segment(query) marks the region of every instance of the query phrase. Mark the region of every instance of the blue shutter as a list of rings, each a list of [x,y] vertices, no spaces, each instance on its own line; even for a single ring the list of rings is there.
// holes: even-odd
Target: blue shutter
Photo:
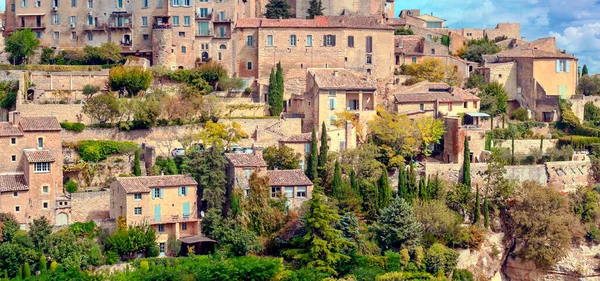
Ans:
[[[567,60],[566,63],[566,71],[567,73],[570,72],[570,61]]]
[[[155,188],[152,188],[151,191],[151,198],[153,199],[157,198],[155,196]]]
[[[164,188],[159,188],[160,198],[163,199],[164,197]]]
[[[556,73],[559,73],[560,71],[560,60],[556,60]]]
[[[336,99],[333,99],[333,109],[336,109]]]
[[[156,205],[154,211],[154,218],[155,222],[160,222],[161,218],[161,209],[160,205]]]
[[[178,188],[178,195],[181,196],[182,196],[182,187]]]
[[[190,203],[188,202],[184,202],[182,206],[183,210],[183,215],[184,217],[187,216],[189,217],[190,215]]]

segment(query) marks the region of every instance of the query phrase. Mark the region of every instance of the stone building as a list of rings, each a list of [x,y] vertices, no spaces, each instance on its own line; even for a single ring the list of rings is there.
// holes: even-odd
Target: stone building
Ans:
[[[307,201],[311,199],[313,188],[313,184],[305,174],[303,170],[295,169],[297,170],[270,170],[265,173],[269,178],[269,183],[271,187],[271,198],[279,198],[281,194],[288,199],[288,206],[294,209],[299,209],[305,201]]]
[[[12,213],[23,229],[27,228],[27,223],[36,218],[43,216],[49,219],[51,224],[63,225],[68,223],[69,213],[69,202],[64,196],[63,190],[61,129],[59,122],[55,117],[21,117],[19,112],[10,112],[8,122],[0,122],[0,141],[2,149],[2,158],[0,162],[0,212]]]
[[[371,16],[372,15],[381,17],[386,16],[393,17],[394,11],[394,0],[322,0],[323,14],[326,16],[355,15]],[[291,7],[290,11],[293,16],[297,18],[304,19],[308,16],[307,11],[310,6],[310,0],[287,0]]]
[[[464,143],[466,137],[469,141],[469,148],[471,153],[470,157],[472,163],[484,163],[486,158],[485,147],[485,135],[486,129],[480,125],[479,120],[482,117],[489,117],[489,115],[481,113],[466,113],[471,116],[472,124],[466,125],[461,123],[461,118],[457,117],[448,117],[444,119],[446,128],[443,137],[443,162],[448,163],[456,163],[461,164],[464,160]]]
[[[487,81],[496,81],[503,82],[511,97],[516,99],[520,106],[529,110],[530,116],[535,117],[538,121],[551,122],[558,119],[558,104],[557,99],[568,99],[576,93],[578,78],[578,59],[572,55],[557,49],[554,38],[542,38],[493,55],[483,55],[484,65],[480,70],[484,75]]]
[[[267,168],[267,164],[264,160],[260,151],[254,149],[253,153],[226,153],[225,156],[228,162],[227,169],[227,180],[228,190],[233,190],[233,188],[241,188],[246,196],[249,194],[249,180],[251,175],[256,172],[259,176],[263,176],[266,172]]]
[[[295,134],[283,139],[279,140],[279,147],[286,146],[292,148],[295,152],[301,154],[302,158],[300,164],[300,169],[305,170],[306,168],[305,161],[310,153],[312,141],[312,131],[307,133]],[[331,137],[328,136],[328,146],[331,147]],[[318,142],[316,146],[320,147],[320,142]],[[317,134],[318,139],[320,135]]]
[[[115,220],[123,217],[128,225],[138,225],[146,222],[156,230],[161,257],[166,254],[166,244],[169,236],[173,236],[177,239],[193,236],[199,236],[200,228],[197,203],[199,199],[197,192],[197,183],[190,175],[171,175],[165,176],[119,177],[110,185],[110,218]]]
[[[405,114],[411,116],[428,116],[438,118],[445,116],[457,116],[461,114],[478,112],[480,105],[480,98],[466,90],[450,86],[444,83],[435,83],[424,81],[403,89],[394,95],[394,106],[393,111],[399,114]]]

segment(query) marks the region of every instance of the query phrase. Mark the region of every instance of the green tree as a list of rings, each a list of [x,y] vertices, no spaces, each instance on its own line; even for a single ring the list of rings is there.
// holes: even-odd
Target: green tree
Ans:
[[[98,86],[87,84],[89,85],[85,85],[82,91],[82,94],[86,96],[86,100],[89,100],[92,96],[100,91],[100,87]]]
[[[327,178],[328,177],[326,167],[325,167],[327,163],[328,157],[328,137],[326,129],[325,122],[322,123],[320,142],[320,151],[318,159],[318,165],[317,169],[319,176],[323,179]]]
[[[332,182],[332,197],[337,198],[341,198],[344,192],[343,188],[344,189],[342,181],[342,176],[341,169],[339,161],[335,162],[334,174]]]
[[[309,5],[309,7],[307,11],[307,18],[310,19],[314,19],[315,16],[322,16],[324,8],[322,6],[322,0],[310,0]]]
[[[269,2],[266,6],[266,8],[265,17],[271,19],[287,19],[291,17],[290,8],[290,6],[286,0],[269,0]]]
[[[39,47],[40,41],[36,37],[34,33],[31,29],[28,28],[23,30],[17,30],[12,33],[7,37],[5,39],[5,51],[10,54],[9,61],[15,64],[26,64],[29,62],[29,58],[34,55],[35,50]]]
[[[473,224],[476,224],[480,219],[480,206],[481,208],[480,202],[480,198],[479,187],[477,184],[476,188],[475,203],[474,211],[474,215]]]
[[[389,205],[392,198],[392,190],[389,184],[388,179],[388,174],[386,169],[382,167],[382,172],[378,182],[379,208],[385,208]]]
[[[485,228],[489,228],[489,209],[488,200],[486,196],[484,199],[484,224]]]
[[[595,95],[599,95],[600,93],[600,77],[595,75],[591,76],[590,75],[586,75],[579,78],[579,82],[577,88],[578,93],[586,96]]]
[[[203,144],[212,144],[216,145],[220,147],[228,147],[244,138],[248,137],[247,133],[243,130],[240,124],[235,121],[227,124],[226,123],[216,122],[210,120],[204,125],[204,130],[200,132],[199,136]]]
[[[408,195],[408,186],[406,170],[405,165],[401,165],[398,169],[398,197],[403,198],[406,200]]]
[[[362,212],[365,217],[365,219],[369,221],[373,221],[377,219],[379,214],[379,197],[377,185],[370,182],[366,180],[362,180],[359,185],[359,192],[362,199]]]
[[[271,116],[279,116],[281,112],[278,108],[282,107],[282,101],[283,103],[282,97],[279,96],[279,92],[278,90],[279,88],[277,82],[276,74],[274,69],[271,69],[271,72],[269,80],[268,101],[269,108],[270,110]]]
[[[582,69],[581,76],[587,76],[588,74],[588,70],[587,65],[584,64],[583,68]]]
[[[270,110],[274,110],[277,114],[274,115],[277,116],[283,111],[283,106],[284,102],[283,98],[284,96],[284,84],[283,69],[281,63],[278,63],[277,66],[275,77],[276,77],[277,85],[276,83],[277,89],[276,87],[277,92],[276,99],[274,105],[274,109],[272,106]]]
[[[47,261],[45,255],[42,254],[40,257],[39,264],[40,273],[43,275],[46,274],[47,270]]]
[[[125,91],[130,97],[137,96],[139,92],[144,91],[149,88],[151,84],[153,76],[151,70],[146,70],[141,67],[134,67],[118,66],[111,69],[109,73],[109,79],[108,83],[110,90],[117,91],[122,94],[125,94]]]
[[[482,55],[490,55],[495,54],[501,51],[500,47],[494,42],[487,39],[488,38],[482,38],[484,39],[479,39],[468,41],[466,46],[466,50],[461,54],[460,53],[461,58],[478,63],[482,63]]]
[[[119,101],[114,94],[110,93],[106,93],[91,97],[86,103],[83,107],[82,112],[87,115],[92,119],[97,121],[103,124],[109,121],[112,123],[120,114],[120,108]]]
[[[409,28],[400,27],[396,29],[394,33],[396,35],[414,35],[414,31],[413,30]]]
[[[190,154],[189,158],[184,159],[184,163],[188,169],[189,172],[198,183],[199,192],[202,192],[202,196],[201,200],[203,205],[201,209],[204,210],[216,209],[221,211],[225,202],[226,186],[227,182],[226,177],[226,170],[227,162],[222,152],[222,148],[217,145],[212,145],[209,149],[204,152],[194,151]]]
[[[264,236],[269,236],[281,227],[281,222],[284,221],[284,216],[282,211],[272,206],[271,201],[271,188],[269,184],[269,177],[259,177],[256,172],[250,176],[249,183],[251,197],[249,197],[247,214],[250,222],[250,228],[259,235]]]
[[[443,245],[438,243],[434,243],[427,251],[427,257],[425,262],[427,271],[432,274],[439,274],[439,272],[446,272],[451,273],[455,268],[458,262],[458,258],[459,254],[452,250],[447,248]]]
[[[26,279],[30,277],[31,277],[31,268],[29,264],[30,263],[25,262],[23,266],[23,278]]]
[[[289,147],[284,145],[279,147],[275,146],[271,146],[266,148],[263,153],[263,157],[267,165],[268,169],[273,170],[277,169],[280,170],[299,169],[302,156],[300,153],[295,152],[295,150]]]
[[[403,198],[395,198],[389,206],[381,210],[381,214],[373,226],[380,248],[384,250],[393,249],[397,250],[401,248],[414,249],[420,242],[422,234],[422,227],[415,217],[411,207]]]
[[[64,188],[68,193],[72,193],[77,192],[78,188],[78,184],[74,181],[72,180],[68,180],[64,187]]]
[[[349,241],[342,237],[342,232],[333,226],[339,222],[340,218],[336,211],[328,206],[326,200],[325,196],[318,192],[313,195],[308,204],[308,210],[304,217],[304,235],[298,238],[293,240],[294,249],[284,251],[285,255],[290,257],[300,262],[300,264],[305,265],[318,271],[329,273],[333,275],[337,275],[335,268],[336,264],[349,261],[350,257],[342,253],[342,249],[350,245]]]
[[[47,252],[49,246],[47,242],[49,236],[52,232],[52,227],[46,217],[43,216],[34,220],[28,224],[30,229],[28,233],[36,249],[42,253]]]
[[[458,212],[465,218],[469,215],[470,211],[473,210],[474,200],[474,196],[472,192],[470,187],[463,184],[456,184],[448,193],[447,202],[449,207],[454,210]]]
[[[310,154],[308,155],[307,162],[306,176],[312,181],[313,181],[317,178],[318,156],[317,148],[318,144],[317,143],[318,141],[315,128],[313,126],[311,145]]]
[[[140,155],[139,150],[137,150],[135,151],[134,162],[134,170],[133,172],[135,176],[141,176],[141,170]]]
[[[462,183],[467,186],[471,187],[471,176],[470,174],[471,170],[470,168],[471,156],[468,138],[465,135],[464,144],[464,148],[463,157],[464,155],[463,162],[463,171]]]
[[[506,114],[508,107],[508,93],[502,84],[496,81],[494,81],[481,87],[481,92],[480,96],[482,100],[481,103],[481,110],[495,117],[498,114]]]
[[[355,173],[354,169],[351,169],[350,176],[350,182],[351,190],[356,194],[360,193],[359,192],[359,183]]]
[[[441,200],[432,200],[428,201],[418,200],[413,203],[413,209],[416,219],[422,224],[423,233],[425,237],[430,237],[432,236],[440,240],[444,239],[445,236],[450,236],[457,232],[461,227],[460,225],[462,220],[459,214],[452,210]]]

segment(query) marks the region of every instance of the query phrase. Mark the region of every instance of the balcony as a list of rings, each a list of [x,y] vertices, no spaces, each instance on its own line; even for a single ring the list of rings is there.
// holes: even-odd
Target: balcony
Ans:
[[[213,38],[218,39],[231,39],[231,35],[229,34],[215,34]]]
[[[104,23],[100,24],[86,24],[83,26],[83,30],[86,31],[102,31],[106,30],[107,25]]]
[[[215,23],[231,23],[234,21],[230,18],[229,18],[222,16],[216,16],[214,20],[212,21]]]
[[[199,20],[211,20],[212,18],[212,13],[203,14],[199,13],[196,13],[196,14],[195,18]]]
[[[206,32],[204,33],[198,33],[194,36],[199,37],[212,37],[215,35],[211,32]]]
[[[132,24],[130,23],[110,23],[109,26],[109,28],[114,29],[130,29],[132,28]]]
[[[198,221],[198,218],[197,218],[190,214],[191,215],[186,215],[180,214],[182,215],[173,215],[151,216],[145,216],[144,219],[152,224],[172,223],[183,222]]]
[[[17,27],[17,29],[30,29],[35,30],[44,29],[46,28],[44,23],[30,23],[28,24],[22,25]]]
[[[156,23],[154,24],[153,24],[152,28],[155,29],[171,29],[171,24],[169,23]]]

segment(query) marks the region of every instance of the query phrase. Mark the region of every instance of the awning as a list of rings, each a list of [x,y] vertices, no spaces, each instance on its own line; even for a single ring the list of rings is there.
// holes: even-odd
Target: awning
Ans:
[[[486,113],[476,112],[472,113],[466,113],[466,115],[473,117],[490,117],[490,115]]]
[[[218,242],[207,237],[195,235],[191,235],[193,236],[180,237],[178,240],[182,242],[182,243],[191,244],[203,242],[209,242],[216,243]]]
[[[25,14],[19,14],[15,15],[18,17],[23,16],[43,16],[46,14],[44,13],[29,13]]]

